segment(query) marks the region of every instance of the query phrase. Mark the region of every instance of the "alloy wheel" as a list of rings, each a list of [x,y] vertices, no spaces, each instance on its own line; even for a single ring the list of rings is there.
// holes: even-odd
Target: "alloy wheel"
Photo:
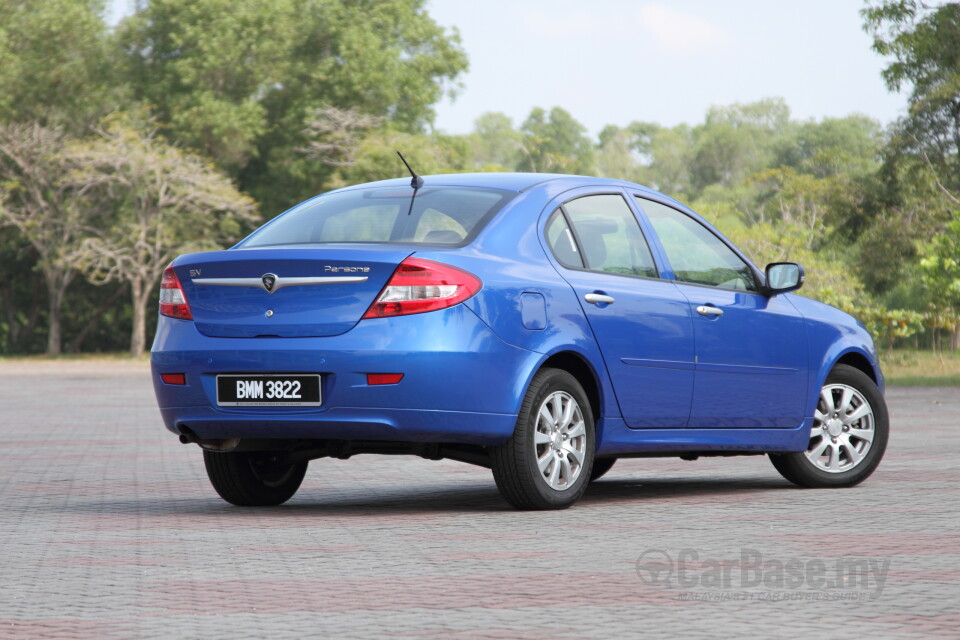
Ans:
[[[586,428],[581,410],[575,398],[565,391],[555,391],[544,400],[539,409],[534,440],[539,471],[550,488],[560,491],[570,488],[581,474],[586,454]]]
[[[856,468],[866,457],[876,436],[874,410],[860,391],[846,384],[827,384],[821,391],[806,457],[820,470],[830,473],[841,473]]]

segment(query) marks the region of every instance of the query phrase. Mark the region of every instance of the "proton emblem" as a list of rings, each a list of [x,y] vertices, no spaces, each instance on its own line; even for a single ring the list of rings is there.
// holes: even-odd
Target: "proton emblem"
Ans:
[[[261,280],[263,288],[269,293],[273,293],[278,278],[275,274],[269,273],[262,275]]]

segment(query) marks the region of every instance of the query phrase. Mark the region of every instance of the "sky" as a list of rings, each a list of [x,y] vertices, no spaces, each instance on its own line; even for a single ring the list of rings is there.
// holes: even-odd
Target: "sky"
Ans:
[[[437,104],[436,129],[454,134],[469,133],[476,118],[487,111],[504,112],[519,126],[534,107],[564,107],[594,135],[608,124],[623,126],[635,121],[655,122],[665,126],[700,123],[711,106],[750,102],[770,97],[783,97],[795,119],[818,119],[861,113],[887,124],[905,113],[906,95],[887,92],[879,73],[887,62],[870,49],[871,39],[863,30],[859,10],[865,5],[859,0],[680,0],[653,2],[630,0],[427,0],[427,11],[440,26],[458,29],[471,67],[461,78],[457,96]],[[109,10],[114,20],[130,10],[132,0],[111,0]]]

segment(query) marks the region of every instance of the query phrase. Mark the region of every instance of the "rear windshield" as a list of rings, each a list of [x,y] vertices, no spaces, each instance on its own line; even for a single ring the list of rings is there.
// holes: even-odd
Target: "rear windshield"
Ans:
[[[423,187],[416,191],[409,187],[352,190],[324,195],[305,202],[256,231],[241,244],[245,247],[294,244],[355,242],[362,243],[413,243],[455,245],[471,240],[483,226],[514,194],[510,192],[494,189],[454,187]]]

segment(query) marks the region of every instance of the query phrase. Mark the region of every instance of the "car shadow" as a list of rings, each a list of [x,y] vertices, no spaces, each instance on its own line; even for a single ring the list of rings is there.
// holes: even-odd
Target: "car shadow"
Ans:
[[[196,497],[192,494],[167,499],[156,494],[148,501],[131,499],[82,501],[55,507],[58,512],[71,511],[79,514],[151,516],[200,516],[207,515],[240,519],[261,517],[267,513],[281,515],[285,518],[324,516],[354,517],[420,515],[443,513],[473,513],[515,511],[500,496],[494,483],[445,485],[425,484],[417,486],[378,488],[372,494],[370,486],[364,489],[366,493],[333,489],[326,495],[323,488],[304,488],[289,502],[279,507],[239,508],[225,503],[204,487],[198,487]],[[794,486],[785,481],[772,478],[732,478],[728,477],[632,479],[610,477],[593,483],[578,503],[579,507],[618,502],[633,502],[640,508],[647,501],[683,501],[690,498],[789,490]]]
[[[798,487],[782,479],[774,477],[756,477],[734,478],[726,476],[709,478],[697,477],[657,478],[653,479],[603,478],[590,485],[580,502],[586,504],[628,500],[634,500],[639,503],[650,500],[667,500],[673,498],[680,500],[691,497],[716,496],[757,492],[790,490]]]

